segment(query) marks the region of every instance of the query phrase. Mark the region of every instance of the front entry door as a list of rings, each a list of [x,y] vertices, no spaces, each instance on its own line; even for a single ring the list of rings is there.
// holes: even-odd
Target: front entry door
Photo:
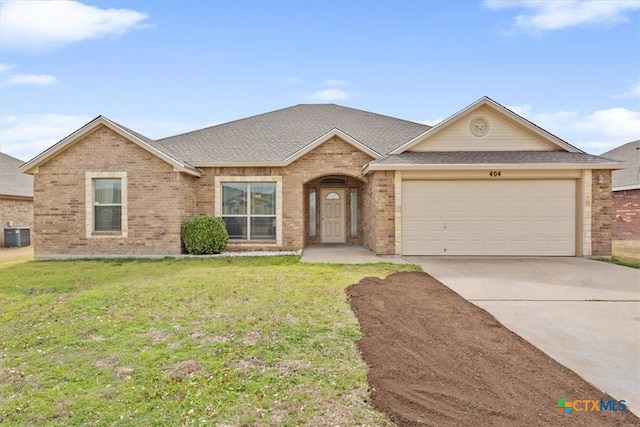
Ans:
[[[321,216],[322,220],[322,243],[345,243],[345,189],[323,189],[322,192]]]

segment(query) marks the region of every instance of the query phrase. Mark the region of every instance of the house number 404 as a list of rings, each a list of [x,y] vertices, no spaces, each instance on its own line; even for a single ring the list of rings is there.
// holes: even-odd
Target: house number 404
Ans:
[[[500,177],[501,175],[501,171],[490,171],[489,174],[489,176],[494,177]]]

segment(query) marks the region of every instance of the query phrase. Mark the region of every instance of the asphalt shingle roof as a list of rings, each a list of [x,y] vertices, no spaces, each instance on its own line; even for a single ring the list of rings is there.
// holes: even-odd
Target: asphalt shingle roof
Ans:
[[[372,161],[371,164],[390,165],[447,164],[525,164],[529,163],[538,164],[542,163],[557,164],[573,163],[588,164],[599,164],[612,163],[609,159],[583,153],[576,153],[560,151],[448,151],[446,152],[407,152]]]
[[[614,189],[624,188],[628,189],[633,188],[640,188],[640,140],[636,140],[622,145],[601,155],[603,157],[625,162],[625,167],[621,170],[614,171],[612,177],[612,185]]]
[[[10,196],[33,197],[33,176],[22,173],[19,168],[25,163],[23,161],[3,153],[0,153],[0,195],[5,196]]]
[[[181,160],[194,165],[205,162],[259,162],[282,161],[330,131],[336,128],[350,136],[369,148],[384,155],[426,131],[430,126],[378,114],[332,104],[303,104],[187,133],[154,141],[153,145]]]

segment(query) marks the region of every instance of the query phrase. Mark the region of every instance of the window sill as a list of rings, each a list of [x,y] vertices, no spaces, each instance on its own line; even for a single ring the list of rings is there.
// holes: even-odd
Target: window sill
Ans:
[[[91,233],[91,237],[125,237],[121,231],[94,231],[92,232]]]
[[[268,245],[272,246],[277,244],[277,240],[249,240],[233,239],[229,239],[228,241],[228,245]]]

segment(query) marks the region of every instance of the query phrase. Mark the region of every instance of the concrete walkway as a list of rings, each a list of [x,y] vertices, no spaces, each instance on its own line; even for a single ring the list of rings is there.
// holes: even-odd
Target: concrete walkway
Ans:
[[[589,382],[618,400],[625,400],[633,414],[640,415],[640,270],[582,258],[417,257],[406,257],[409,261],[421,265],[423,269],[469,301],[491,313],[504,325]],[[559,396],[569,400],[595,398],[591,396]]]
[[[317,246],[308,246],[303,250],[300,262],[311,263],[334,263],[351,264],[374,263],[408,263],[407,261],[397,256],[378,256],[367,249],[360,246],[334,245],[319,245]]]

